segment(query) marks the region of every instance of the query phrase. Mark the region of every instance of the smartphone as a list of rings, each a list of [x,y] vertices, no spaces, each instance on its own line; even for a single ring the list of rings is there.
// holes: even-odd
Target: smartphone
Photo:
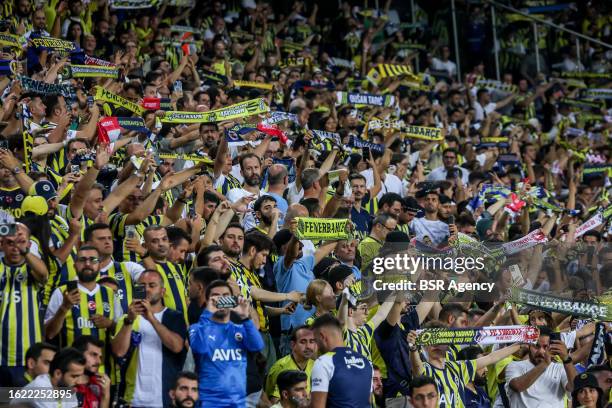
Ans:
[[[550,342],[555,341],[559,341],[561,340],[559,332],[554,332],[550,334]]]
[[[189,209],[188,213],[188,217],[191,219],[193,219],[195,216],[196,214],[195,209],[193,206]]]
[[[8,140],[0,140],[0,149],[4,150],[8,150],[9,148],[9,144]]]
[[[219,309],[230,309],[236,307],[238,303],[237,297],[235,296],[223,296],[225,297],[221,297],[217,300],[216,307]]]
[[[586,251],[587,255],[587,262],[589,265],[592,264],[595,248],[594,246],[588,246]]]
[[[68,280],[66,287],[67,287],[67,291],[70,292],[75,291],[73,290],[77,289],[77,281],[75,280],[70,280],[69,282]]]
[[[136,238],[137,233],[136,232],[136,227],[132,225],[129,225],[125,227],[126,232],[126,236],[128,239],[132,239]]]
[[[450,215],[448,218],[448,224],[451,225],[451,224],[455,224],[455,219],[454,215]]]
[[[364,158],[364,160],[369,160],[370,156],[370,149],[369,147],[365,147],[361,150],[363,150]]]
[[[183,93],[182,81],[178,80],[177,79],[174,83],[174,90],[177,94],[182,95]]]
[[[145,286],[146,285],[137,283],[138,284],[134,284],[133,295],[134,296],[132,296],[134,300],[142,300],[146,299],[146,291]]]
[[[71,174],[72,172],[75,176],[76,175],[80,174],[80,165],[73,164],[72,166],[71,164]]]
[[[87,103],[89,108],[91,108],[92,107],[94,103],[94,99],[93,96],[88,96],[87,99]]]
[[[518,265],[514,264],[509,266],[508,269],[510,271],[511,275],[512,285],[516,287],[522,287],[525,283],[524,279],[520,270],[520,268]]]

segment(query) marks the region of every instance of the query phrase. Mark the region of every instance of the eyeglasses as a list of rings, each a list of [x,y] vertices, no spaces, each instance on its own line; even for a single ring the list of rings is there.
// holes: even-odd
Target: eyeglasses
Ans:
[[[383,224],[378,224],[380,225],[386,229],[386,230],[390,232],[394,231],[394,229],[390,228]]]
[[[85,263],[89,262],[93,264],[95,264],[99,262],[99,258],[97,257],[79,257],[78,256],[77,261],[81,263]]]

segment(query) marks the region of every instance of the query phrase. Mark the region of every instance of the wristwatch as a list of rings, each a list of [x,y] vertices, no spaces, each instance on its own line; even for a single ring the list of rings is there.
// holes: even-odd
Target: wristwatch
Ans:
[[[126,325],[132,325],[133,323],[133,321],[129,319],[127,315],[126,315],[123,320],[125,326]]]
[[[568,355],[568,357],[567,358],[563,360],[563,364],[566,365],[564,364],[569,364],[573,363],[572,357]]]
[[[22,172],[23,171],[21,167],[22,166],[18,166],[14,168],[13,167],[12,172],[13,174],[17,174]]]

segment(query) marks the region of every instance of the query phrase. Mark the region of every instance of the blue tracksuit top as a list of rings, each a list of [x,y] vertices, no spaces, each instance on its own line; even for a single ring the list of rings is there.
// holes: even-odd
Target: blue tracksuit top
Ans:
[[[211,319],[212,313],[206,310],[202,314],[198,322],[189,327],[189,340],[194,356],[197,371],[199,378],[199,407],[244,407],[246,394],[246,377],[247,357],[246,352],[259,352],[265,347],[260,334],[251,320],[247,320],[243,324],[229,323],[217,323]]]

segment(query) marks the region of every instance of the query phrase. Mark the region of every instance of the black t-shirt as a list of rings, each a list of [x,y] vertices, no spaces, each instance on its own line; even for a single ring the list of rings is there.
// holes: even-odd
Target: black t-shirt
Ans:
[[[408,387],[412,378],[409,348],[406,336],[409,331],[419,329],[418,314],[413,306],[409,312],[403,315],[400,320],[401,325],[390,326],[385,319],[374,332],[374,339],[387,368],[387,378],[383,380],[384,398],[390,398],[396,397],[399,393],[402,395],[408,395]]]

